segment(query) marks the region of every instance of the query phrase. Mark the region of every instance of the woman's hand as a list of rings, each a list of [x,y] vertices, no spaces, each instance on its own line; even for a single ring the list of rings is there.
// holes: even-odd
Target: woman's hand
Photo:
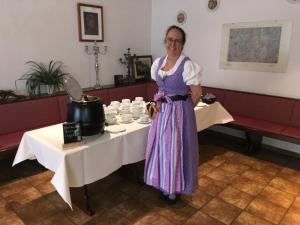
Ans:
[[[194,107],[198,104],[198,103],[202,95],[202,89],[201,85],[190,85],[191,93],[192,103],[193,101]]]

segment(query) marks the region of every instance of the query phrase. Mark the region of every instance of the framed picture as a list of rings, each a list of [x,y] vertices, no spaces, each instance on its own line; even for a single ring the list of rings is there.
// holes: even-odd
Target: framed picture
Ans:
[[[92,5],[80,3],[77,4],[78,16],[78,20],[79,40],[82,41],[91,41],[89,42],[96,41],[104,41],[103,19],[103,10],[102,6]]]
[[[132,68],[133,74],[133,78],[136,80],[145,80],[150,79],[151,68],[152,62],[152,56],[150,55],[146,55],[148,56],[133,56],[132,63],[133,64]]]
[[[287,68],[290,42],[292,29],[292,21],[282,21],[276,20],[274,21],[267,21],[251,22],[235,23],[223,24],[222,40],[221,44],[220,67],[222,69],[243,70],[247,70],[267,72],[286,72]]]

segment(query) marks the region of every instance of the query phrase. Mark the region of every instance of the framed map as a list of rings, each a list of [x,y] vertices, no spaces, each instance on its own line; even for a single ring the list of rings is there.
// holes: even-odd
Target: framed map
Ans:
[[[288,55],[291,35],[292,27],[292,23],[289,21],[264,21],[260,22],[233,23],[223,24],[222,41],[221,45],[220,66],[221,69],[244,70],[250,70],[268,72],[286,72],[288,61]]]

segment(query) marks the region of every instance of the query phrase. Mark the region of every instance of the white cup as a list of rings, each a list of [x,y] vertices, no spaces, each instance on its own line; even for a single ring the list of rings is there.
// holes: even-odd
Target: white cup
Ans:
[[[144,123],[148,123],[149,121],[149,116],[145,114],[141,114],[143,115],[140,115],[140,120],[139,118],[140,122]]]
[[[108,124],[115,124],[117,121],[117,117],[106,117],[106,119],[105,119]]]
[[[122,99],[122,103],[130,103],[131,102],[130,99]]]
[[[143,101],[143,97],[135,97],[135,101],[139,101],[139,102]]]
[[[120,117],[119,116],[121,122],[128,122],[132,120],[132,115],[130,114],[121,114]]]
[[[120,106],[120,102],[118,101],[111,101],[110,105],[115,108]]]

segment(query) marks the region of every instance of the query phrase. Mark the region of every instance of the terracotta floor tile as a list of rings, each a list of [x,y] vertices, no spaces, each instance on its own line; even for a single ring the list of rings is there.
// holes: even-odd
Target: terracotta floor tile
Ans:
[[[239,190],[249,194],[253,196],[255,196],[259,194],[262,190],[265,187],[258,183],[243,177],[238,177],[231,185],[231,186]]]
[[[76,206],[72,205],[73,209],[72,211],[70,208],[63,211],[62,211],[65,216],[76,225],[80,225],[84,224],[92,219],[92,217],[88,215],[83,211]]]
[[[207,176],[215,180],[220,182],[224,182],[228,184],[232,182],[232,181],[238,177],[238,175],[231,173],[225,171],[217,168],[207,174],[206,176]]]
[[[198,190],[191,195],[182,195],[182,200],[184,201],[193,207],[197,209],[200,209],[202,207],[213,198],[212,196],[200,190]]]
[[[131,222],[122,215],[116,211],[114,210],[106,210],[108,211],[103,211],[99,213],[99,214],[92,217],[91,220],[90,220],[83,225],[132,225],[133,223]]]
[[[118,191],[117,192],[111,193],[107,193],[105,192],[101,193],[98,195],[93,196],[93,200],[95,207],[95,209],[99,208],[106,209],[110,209],[116,206],[125,200],[129,198],[129,196],[122,192]]]
[[[256,198],[256,199],[252,201],[246,209],[246,211],[254,215],[262,218],[275,224],[278,224],[286,212],[287,210],[284,208],[280,206],[274,204],[268,201],[258,198]]]
[[[300,216],[299,212],[295,213],[296,212],[288,212],[283,218],[281,222],[280,221],[280,225],[300,225]]]
[[[223,186],[219,186],[212,178],[205,176],[204,176],[198,179],[198,188],[203,191],[210,195],[215,196],[220,192],[222,191],[224,187]]]
[[[244,211],[239,216],[232,224],[233,225],[273,225],[273,224],[265,220],[248,213]]]
[[[159,214],[154,212],[152,212],[146,215],[138,221],[133,224],[135,225],[173,225],[175,224],[171,222]]]
[[[288,168],[283,168],[278,175],[278,176],[290,181],[293,182],[300,184],[300,171],[298,171]]]
[[[63,214],[62,213],[58,213],[46,218],[46,219],[43,220],[42,224],[45,225],[54,225],[58,224],[65,225],[74,225],[74,223],[73,223]]]
[[[249,166],[251,166],[257,162],[257,159],[251,158],[253,157],[246,156],[242,154],[236,153],[232,158],[231,156],[231,161],[232,161],[243,164]]]
[[[215,156],[213,159],[208,161],[207,163],[215,167],[218,167],[219,166],[227,160],[223,157]]]
[[[16,214],[10,214],[8,215],[2,215],[0,220],[0,224],[3,225],[24,225],[23,221],[18,218]]]
[[[205,163],[201,165],[198,169],[198,176],[200,177],[205,175],[211,171],[216,167],[212,165],[209,164],[209,163]]]
[[[70,208],[69,207],[68,205],[57,192],[53,192],[49,194],[44,197],[51,202],[51,204],[55,206],[59,211],[62,211]]]
[[[135,222],[147,214],[151,209],[146,206],[139,201],[135,198],[131,198],[125,201],[124,201],[115,207],[114,210],[118,211],[118,213],[122,215],[132,222]]]
[[[268,184],[272,179],[274,176],[264,172],[264,171],[255,170],[255,169],[245,171],[242,175],[242,177],[244,177],[256,182],[264,186]]]
[[[44,182],[46,183],[42,183],[35,186],[35,187],[42,195],[46,195],[56,191],[55,187],[49,182]]]
[[[299,213],[300,211],[300,197],[297,197],[293,203],[289,210],[289,212]]]
[[[249,203],[253,198],[254,197],[246,193],[236,189],[229,186],[230,187],[228,187],[220,193],[219,193],[218,197],[225,201],[226,202],[231,204],[239,208],[244,209]]]
[[[136,196],[138,192],[139,193],[142,189],[142,186],[138,184],[128,181],[124,180],[119,187],[119,189],[120,191],[125,193],[126,194],[131,197],[132,196]]]
[[[295,196],[286,192],[281,191],[277,189],[268,186],[257,196],[262,199],[267,200],[277,205],[281,206],[285,208],[289,208],[292,203],[295,199]]]
[[[196,209],[194,208],[182,201],[180,201],[175,204],[168,207],[164,207],[156,209],[155,212],[157,212],[165,218],[177,225],[181,225],[182,224],[196,212]]]
[[[39,191],[34,188],[35,187],[31,187],[29,188],[21,191],[15,194],[11,195],[6,198],[5,199],[10,206],[15,209],[18,208],[22,207],[26,204],[32,202],[37,199],[41,198],[42,196]]]
[[[271,186],[276,189],[290,193],[294,195],[298,195],[300,192],[300,184],[294,183],[280,177],[276,177],[270,182],[269,186]]]
[[[166,205],[166,203],[161,200],[160,197],[160,193],[158,190],[148,187],[150,186],[144,186],[142,190],[136,197],[141,203],[146,205],[148,207],[152,209],[163,207],[167,206]]]
[[[17,193],[23,190],[30,188],[31,186],[26,180],[22,179],[0,187],[0,197],[1,195],[4,199],[5,198],[9,196]]]
[[[274,176],[280,172],[282,168],[281,166],[268,162],[260,160],[258,160],[252,165],[252,169],[253,168],[257,170],[264,171],[264,172]]]
[[[222,222],[222,223],[229,224],[240,214],[241,210],[238,208],[221,200],[217,198],[215,198],[212,200],[207,204],[204,207],[201,211],[218,220]]]
[[[196,213],[183,224],[184,225],[223,225],[225,224],[217,220],[208,216],[200,211],[199,211]]]
[[[239,163],[230,162],[226,162],[222,164],[219,168],[223,170],[231,173],[240,175],[241,174],[245,171],[249,169],[249,166]]]
[[[19,209],[16,209],[16,213],[21,220],[26,224],[34,225],[39,224],[40,224],[47,218],[53,215],[58,213],[57,209],[48,201],[43,198],[36,200],[35,201],[28,204],[24,207]]]
[[[52,178],[54,175],[54,173],[52,171],[48,170],[48,171],[40,173],[36,175],[25,178],[25,180],[33,186],[36,186],[42,183],[50,182]]]

